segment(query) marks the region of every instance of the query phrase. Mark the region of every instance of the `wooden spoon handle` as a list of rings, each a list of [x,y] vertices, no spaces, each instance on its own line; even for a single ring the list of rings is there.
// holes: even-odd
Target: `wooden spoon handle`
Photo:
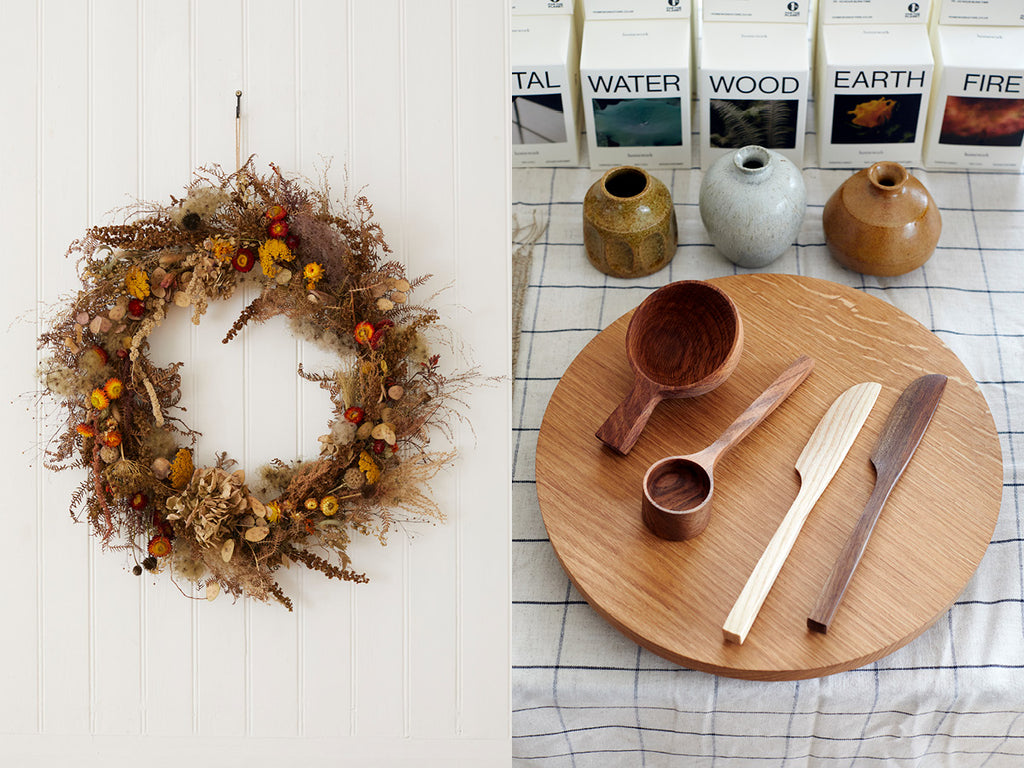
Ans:
[[[807,356],[800,356],[783,371],[779,376],[721,435],[716,441],[701,452],[705,460],[712,466],[731,448],[745,437],[776,409],[808,376],[814,367],[814,360]]]
[[[657,404],[664,398],[660,387],[645,377],[637,374],[632,388],[627,396],[616,408],[597,431],[596,436],[607,446],[618,453],[624,455],[628,453],[638,439]]]

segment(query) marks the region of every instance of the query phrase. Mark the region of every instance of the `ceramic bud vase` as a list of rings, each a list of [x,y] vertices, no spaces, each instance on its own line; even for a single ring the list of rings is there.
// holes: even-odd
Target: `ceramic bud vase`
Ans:
[[[893,162],[878,162],[848,178],[827,201],[823,213],[823,226],[826,242],[834,258],[849,269],[865,274],[880,276],[894,276],[904,274],[924,264],[935,250],[941,231],[941,214],[927,189],[900,164]]]
[[[664,184],[639,167],[621,166],[609,170],[588,189],[583,202],[583,235],[587,257],[595,268],[611,276],[622,278],[640,277],[660,270],[672,260],[677,246],[677,223],[670,192]]]
[[[781,154],[752,144],[720,157],[709,167],[702,180],[699,196],[699,207],[702,220],[713,244],[728,259],[739,266],[752,269],[762,268],[781,256],[796,240],[803,220],[806,207],[806,190],[800,169]]]

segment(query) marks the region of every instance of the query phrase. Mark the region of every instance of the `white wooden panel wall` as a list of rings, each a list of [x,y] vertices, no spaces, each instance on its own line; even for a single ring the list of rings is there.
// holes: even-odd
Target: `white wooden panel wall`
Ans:
[[[503,765],[509,752],[508,590],[509,432],[508,209],[506,57],[507,2],[438,0],[0,0],[0,66],[5,82],[0,124],[0,235],[3,239],[0,286],[0,384],[7,415],[0,447],[0,514],[4,579],[0,605],[0,765],[182,765],[257,765],[316,758],[333,765]],[[430,273],[444,321],[465,345],[465,358],[447,354],[455,369],[474,364],[503,382],[472,393],[468,424],[457,429],[458,461],[433,484],[434,496],[451,517],[443,526],[417,526],[382,549],[375,541],[360,542],[353,555],[371,583],[353,587],[293,569],[282,578],[297,610],[223,598],[213,603],[185,599],[166,579],[130,576],[127,558],[103,551],[65,512],[76,477],[44,472],[38,452],[53,431],[35,394],[39,311],[79,285],[64,248],[87,227],[135,198],[164,200],[181,190],[197,165],[235,163],[234,91],[243,90],[243,154],[315,177],[324,166],[336,191],[364,189],[396,253],[413,274]],[[319,351],[290,337],[282,320],[249,329],[231,345],[219,341],[248,296],[211,309],[197,330],[182,315],[169,319],[155,341],[163,357],[186,362],[183,390],[189,421],[204,432],[196,458],[205,463],[222,449],[250,468],[276,456],[315,455],[329,408],[324,393],[294,376],[295,367],[326,362]]]

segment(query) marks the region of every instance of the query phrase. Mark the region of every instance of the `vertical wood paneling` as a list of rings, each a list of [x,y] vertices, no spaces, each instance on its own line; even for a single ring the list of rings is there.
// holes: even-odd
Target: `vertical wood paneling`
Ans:
[[[299,118],[298,165],[314,178],[329,163],[327,177],[337,198],[344,194],[349,122],[346,42],[348,35],[348,3],[331,0],[303,0],[299,3],[297,25],[299,88],[298,111]],[[307,573],[303,578],[303,603],[299,610],[300,651],[299,676],[301,693],[299,719],[301,735],[326,738],[352,735],[353,681],[351,662],[353,648],[351,626],[353,586]],[[330,403],[326,393],[306,382],[301,390],[303,446],[312,456],[319,452],[316,438],[327,431]],[[338,367],[337,359],[305,343],[300,352],[303,365],[312,372]]]
[[[258,168],[273,162],[286,172],[294,172],[297,159],[296,107],[299,95],[296,86],[296,3],[277,0],[245,0],[245,69],[248,88],[246,104],[250,114],[263,116],[250,122],[246,132],[251,151],[258,154]],[[251,472],[275,457],[288,462],[303,450],[298,418],[303,382],[297,377],[298,347],[283,318],[276,318],[264,324],[250,326],[245,333],[246,443],[244,466]],[[298,733],[298,666],[299,662],[298,623],[295,613],[284,612],[278,604],[264,605],[253,602],[249,607],[249,732],[277,736]],[[298,568],[280,572],[280,584],[299,606],[303,601]]]
[[[192,1],[190,5],[191,32],[190,53],[191,87],[192,161],[197,167],[215,162],[232,171],[235,159],[234,115],[235,91],[245,89],[243,64],[245,46],[244,6],[241,0],[215,3]],[[215,451],[225,451],[237,461],[245,461],[246,440],[245,341],[244,336],[224,346],[220,339],[235,319],[240,301],[212,303],[199,328],[192,331],[192,358],[186,364],[194,399],[187,415],[190,424],[203,432],[196,449],[196,466],[209,466],[215,462]],[[229,595],[221,595],[213,604],[202,604],[197,611],[197,711],[199,734],[214,736],[238,736],[246,733],[249,722],[248,604],[242,601],[234,604]]]
[[[391,246],[412,275],[435,275],[416,298],[437,307],[468,355],[438,348],[454,371],[476,363],[489,375],[508,374],[507,183],[504,54],[507,2],[320,0],[167,0],[158,4],[141,0],[0,0],[4,28],[17,30],[0,53],[5,70],[18,72],[6,91],[18,119],[0,123],[0,210],[31,226],[12,229],[6,242],[25,257],[6,269],[2,298],[12,314],[31,309],[31,288],[50,306],[79,284],[71,264],[60,258],[69,242],[132,198],[165,201],[190,181],[194,167],[215,163],[235,169],[234,92],[243,89],[243,155],[315,178],[328,159],[334,195],[367,194]],[[32,578],[0,607],[15,631],[0,639],[0,656],[24,662],[2,667],[1,734],[45,734],[38,742],[0,735],[0,754],[49,761],[75,753],[90,766],[144,751],[124,736],[146,735],[157,748],[147,759],[163,766],[217,743],[240,757],[276,754],[362,765],[401,765],[416,755],[432,767],[504,753],[508,746],[507,495],[508,477],[508,388],[503,384],[471,392],[470,427],[456,429],[457,462],[431,484],[433,496],[450,517],[446,524],[395,529],[386,549],[373,540],[355,541],[352,559],[372,580],[355,588],[294,567],[280,575],[297,611],[223,596],[213,603],[184,598],[166,576],[129,576],[134,560],[102,550],[64,511],[80,476],[38,472],[16,486],[16,506],[36,512],[4,526],[16,554],[5,562]],[[183,419],[201,430],[196,464],[208,466],[223,449],[251,473],[270,458],[314,457],[331,410],[325,393],[294,376],[298,362],[317,370],[335,363],[324,352],[292,338],[281,320],[248,329],[227,346],[219,340],[254,291],[251,287],[226,304],[213,304],[196,330],[185,311],[174,312],[153,339],[159,361],[183,360]],[[30,362],[16,371],[0,370],[1,393],[31,391],[36,327],[3,324],[3,347]],[[7,466],[39,462],[4,445],[0,460]],[[21,450],[36,441],[36,424],[17,432]],[[270,743],[250,736],[319,737]],[[37,428],[45,441],[54,425]]]
[[[106,220],[112,211],[138,200],[138,72],[132,64],[138,61],[137,11],[135,0],[112,0],[89,3],[89,160],[89,222]],[[141,730],[142,669],[141,656],[143,623],[137,610],[126,615],[126,607],[139,607],[143,585],[129,571],[135,560],[125,555],[105,554],[96,538],[91,541],[93,553],[92,639],[93,649],[93,732],[100,734],[133,734]]]
[[[0,401],[7,407],[9,438],[0,442],[0,475],[6,495],[4,522],[7,538],[16,544],[5,549],[5,571],[18,575],[17,586],[0,591],[0,608],[6,626],[20,628],[16,633],[8,631],[0,645],[0,689],[20,694],[0,696],[0,733],[31,733],[39,728],[39,645],[41,509],[36,500],[45,476],[36,450],[46,433],[34,420],[40,418],[43,410],[37,406],[35,370],[37,326],[33,303],[38,289],[36,267],[39,208],[35,180],[38,157],[39,57],[36,6],[3,2],[1,18],[6,26],[20,30],[0,47],[0,70],[11,71],[15,68],[27,76],[10,80],[7,96],[11,103],[25,105],[20,120],[8,121],[4,138],[10,151],[0,153],[0,210],[8,230],[4,280],[0,281],[0,304],[19,317],[0,326],[0,346],[8,360],[18,361],[0,381]]]
[[[452,26],[446,6],[412,1],[403,2],[403,112],[408,116],[403,137],[405,181],[403,193],[403,219],[416,236],[406,238],[404,251],[411,273],[435,275],[420,291],[426,296],[441,291],[433,302],[442,313],[441,322],[449,326],[455,318],[454,304],[457,290],[452,284],[456,263],[455,243],[454,180],[450,174],[456,149],[449,138],[454,131]],[[460,566],[455,538],[461,512],[458,508],[453,473],[445,473],[432,482],[432,496],[450,518],[446,525],[416,528],[416,537],[408,545],[412,577],[408,596],[410,673],[409,694],[410,730],[413,736],[455,735],[458,722],[456,676],[458,665],[457,606],[457,576]],[[437,348],[450,371],[464,364],[453,349]],[[448,447],[444,435],[435,435],[432,448],[440,451]],[[432,61],[432,67],[422,67],[422,61]]]
[[[350,161],[350,172],[356,185],[363,186],[388,239],[396,249],[403,240],[400,212],[404,181],[399,147],[406,117],[400,100],[402,85],[400,63],[400,20],[398,3],[354,2],[353,31],[373,30],[373,34],[352,34],[348,40],[353,52],[349,63],[356,69],[350,79],[349,108],[353,116],[353,144],[357,149]],[[371,554],[375,541],[357,541],[354,550],[359,561],[373,563],[369,569],[370,583],[353,591],[357,619],[354,627],[355,691],[355,735],[362,737],[400,737],[406,735],[406,680],[404,588],[406,581],[399,531],[391,544],[376,556]]]
[[[50,305],[78,285],[73,273],[61,255],[88,223],[89,133],[90,113],[88,71],[88,7],[84,3],[52,2],[41,4],[42,44],[41,166],[39,177],[42,212],[38,221],[44,265],[41,273],[43,301]],[[49,733],[90,733],[92,726],[93,649],[92,644],[91,543],[83,526],[70,525],[66,514],[61,513],[81,478],[69,472],[49,476],[41,489],[40,502],[43,506],[42,587],[42,729]],[[57,426],[51,422],[44,426],[47,439]]]
[[[188,182],[192,171],[191,144],[190,25],[189,0],[166,0],[160,3],[139,3],[140,35],[139,80],[139,131],[140,197],[145,200],[166,200],[171,191],[180,189]],[[180,592],[165,579],[147,576],[142,576],[144,625],[143,672],[144,692],[143,733],[164,736],[191,734],[198,726],[193,715],[198,677],[195,615],[201,605],[183,598]],[[189,319],[186,312],[174,312],[166,319],[153,343],[157,362],[162,365],[182,360],[187,365],[182,390],[184,404],[194,403],[196,392]]]
[[[461,657],[461,736],[475,738],[505,738],[510,693],[509,666],[487,662],[497,657],[508,657],[509,558],[492,559],[510,537],[508,516],[493,516],[493,510],[511,508],[510,346],[494,342],[511,338],[509,291],[511,262],[504,247],[500,260],[488,256],[489,250],[511,242],[509,206],[478,206],[472,202],[494,196],[508,201],[509,97],[504,89],[495,85],[508,71],[507,37],[482,34],[495,21],[490,4],[451,2],[456,55],[454,108],[457,118],[452,134],[455,156],[451,172],[455,180],[456,227],[459,321],[462,338],[485,373],[500,371],[506,377],[493,387],[476,387],[468,401],[477,431],[476,439],[465,426],[459,431],[463,449],[458,463],[460,564],[459,617]],[[477,439],[486,450],[469,449]],[[502,120],[481,120],[484,115],[502,116]],[[509,3],[505,0],[503,20],[508,18]],[[485,418],[482,431],[476,419]]]

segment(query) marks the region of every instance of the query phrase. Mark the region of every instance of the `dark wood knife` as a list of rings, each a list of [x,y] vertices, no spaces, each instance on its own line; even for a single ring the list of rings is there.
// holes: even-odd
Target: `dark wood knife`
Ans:
[[[807,620],[808,628],[813,631],[826,633],[861,557],[877,520],[890,494],[912,457],[930,422],[945,388],[947,377],[940,374],[931,374],[915,379],[902,393],[887,418],[870,458],[876,472],[875,486],[853,531],[838,558]]]

